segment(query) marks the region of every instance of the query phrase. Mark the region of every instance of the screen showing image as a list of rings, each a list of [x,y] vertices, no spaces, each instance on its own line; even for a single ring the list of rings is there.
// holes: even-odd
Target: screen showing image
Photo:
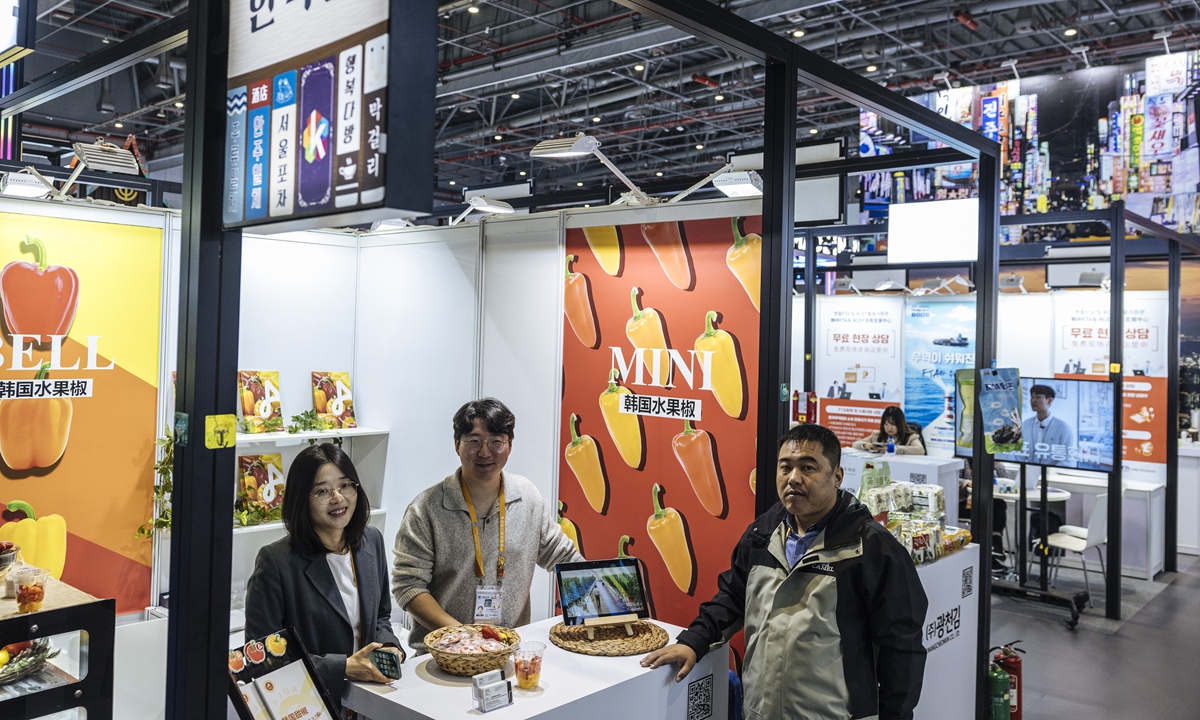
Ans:
[[[996,454],[996,460],[1107,472],[1112,470],[1114,453],[1113,420],[1113,385],[1107,382],[1035,378],[1021,378],[1022,431],[1025,444],[1022,452]]]
[[[644,618],[648,613],[635,559],[622,558],[609,561],[561,564],[556,569],[564,625],[577,625],[587,618],[603,617],[632,613]]]

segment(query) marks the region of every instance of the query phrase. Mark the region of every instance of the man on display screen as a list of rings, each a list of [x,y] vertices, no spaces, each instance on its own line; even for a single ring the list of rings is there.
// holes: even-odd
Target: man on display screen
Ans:
[[[1056,390],[1048,385],[1035,384],[1030,389],[1030,407],[1035,414],[1023,420],[1023,431],[1029,447],[1035,456],[1062,456],[1069,458],[1074,445],[1073,432],[1066,422],[1052,414],[1052,406],[1056,398]],[[1064,465],[1064,462],[1055,462],[1056,465]]]
[[[790,429],[780,438],[777,465],[777,489],[781,500],[748,527],[734,550],[730,568],[718,577],[718,594],[700,607],[699,615],[674,643],[644,657],[642,666],[680,665],[675,681],[683,680],[714,643],[725,641],[742,626],[746,630],[743,672],[745,716],[767,720],[843,720],[850,717],[884,720],[911,720],[921,692],[926,656],[921,631],[929,604],[909,552],[849,493],[839,488],[843,479],[840,442],[832,431],[819,425],[805,424]]]

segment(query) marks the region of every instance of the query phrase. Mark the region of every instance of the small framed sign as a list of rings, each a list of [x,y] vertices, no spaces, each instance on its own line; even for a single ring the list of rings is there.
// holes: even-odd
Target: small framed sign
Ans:
[[[243,647],[229,651],[229,696],[241,720],[280,720],[298,718],[309,720],[333,720],[336,716],[327,689],[321,681],[309,656],[292,627],[262,638],[251,640]]]

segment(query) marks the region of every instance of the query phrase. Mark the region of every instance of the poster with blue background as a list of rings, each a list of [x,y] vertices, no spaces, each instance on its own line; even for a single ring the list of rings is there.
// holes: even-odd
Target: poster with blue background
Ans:
[[[947,297],[910,300],[905,310],[904,346],[905,350],[905,394],[904,409],[907,421],[923,426],[928,455],[950,457],[954,456],[954,394],[955,372],[960,369],[973,368],[975,363],[975,298]]]

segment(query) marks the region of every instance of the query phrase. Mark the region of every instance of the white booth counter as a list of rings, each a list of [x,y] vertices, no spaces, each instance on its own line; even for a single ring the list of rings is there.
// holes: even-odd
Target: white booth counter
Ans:
[[[914,712],[914,720],[942,720],[973,717],[975,705],[975,677],[979,600],[976,590],[979,580],[979,546],[973,543],[930,564],[918,566],[917,571],[928,599],[928,608],[924,625],[923,642],[927,654],[921,698]]]
[[[861,477],[865,462],[873,461],[887,461],[893,482],[909,482],[921,484],[937,484],[945,490],[946,524],[958,526],[958,493],[959,475],[964,463],[963,458],[948,458],[913,455],[887,455],[865,452],[844,446],[841,465],[844,471],[843,488],[856,491],[861,485]]]
[[[1165,531],[1165,485],[1161,483],[1132,480],[1123,482],[1122,575],[1149,580],[1164,569]],[[1108,483],[1106,475],[1084,471],[1050,468],[1047,473],[1050,486],[1071,492],[1072,496],[1066,503],[1066,517],[1062,520],[1068,524],[1087,527],[1095,496],[1107,493]],[[1063,566],[1082,568],[1077,555],[1069,553],[1063,560]]]
[[[505,668],[506,677],[514,680],[514,704],[487,714],[517,720],[564,718],[575,720],[607,720],[618,717],[682,720],[693,717],[726,719],[728,706],[728,645],[721,645],[709,652],[682,683],[673,682],[677,668],[667,666],[652,670],[639,666],[644,654],[622,657],[594,657],[568,652],[549,642],[549,630],[562,619],[556,616],[518,629],[522,639],[546,644],[539,687],[528,692],[516,689],[511,662]],[[973,716],[975,699],[975,656],[978,621],[979,546],[974,544],[916,569],[929,601],[922,637],[927,653],[923,694],[913,716],[917,720],[940,720]],[[345,706],[372,720],[450,720],[481,715],[471,702],[471,680],[444,673],[429,654],[408,658],[402,665],[402,679],[390,685],[348,682],[342,700]],[[653,621],[667,632],[671,643],[684,628]],[[702,711],[706,700],[712,715]]]
[[[677,668],[666,666],[651,670],[639,665],[645,653],[623,657],[596,657],[569,652],[550,643],[549,632],[562,619],[554,617],[517,629],[523,641],[536,641],[546,644],[539,686],[531,691],[517,690],[511,660],[504,672],[513,682],[514,704],[487,714],[512,720],[567,718],[574,720],[607,720],[617,716],[674,720],[701,717],[722,720],[728,716],[728,645],[722,645],[705,655],[682,683],[675,683]],[[444,673],[429,654],[408,658],[402,665],[402,678],[390,685],[347,682],[342,704],[372,720],[450,720],[481,715],[472,702],[471,679]],[[671,642],[684,628],[653,621],[667,632]]]
[[[1200,443],[1180,442],[1178,448],[1178,552],[1194,555],[1200,555]]]

